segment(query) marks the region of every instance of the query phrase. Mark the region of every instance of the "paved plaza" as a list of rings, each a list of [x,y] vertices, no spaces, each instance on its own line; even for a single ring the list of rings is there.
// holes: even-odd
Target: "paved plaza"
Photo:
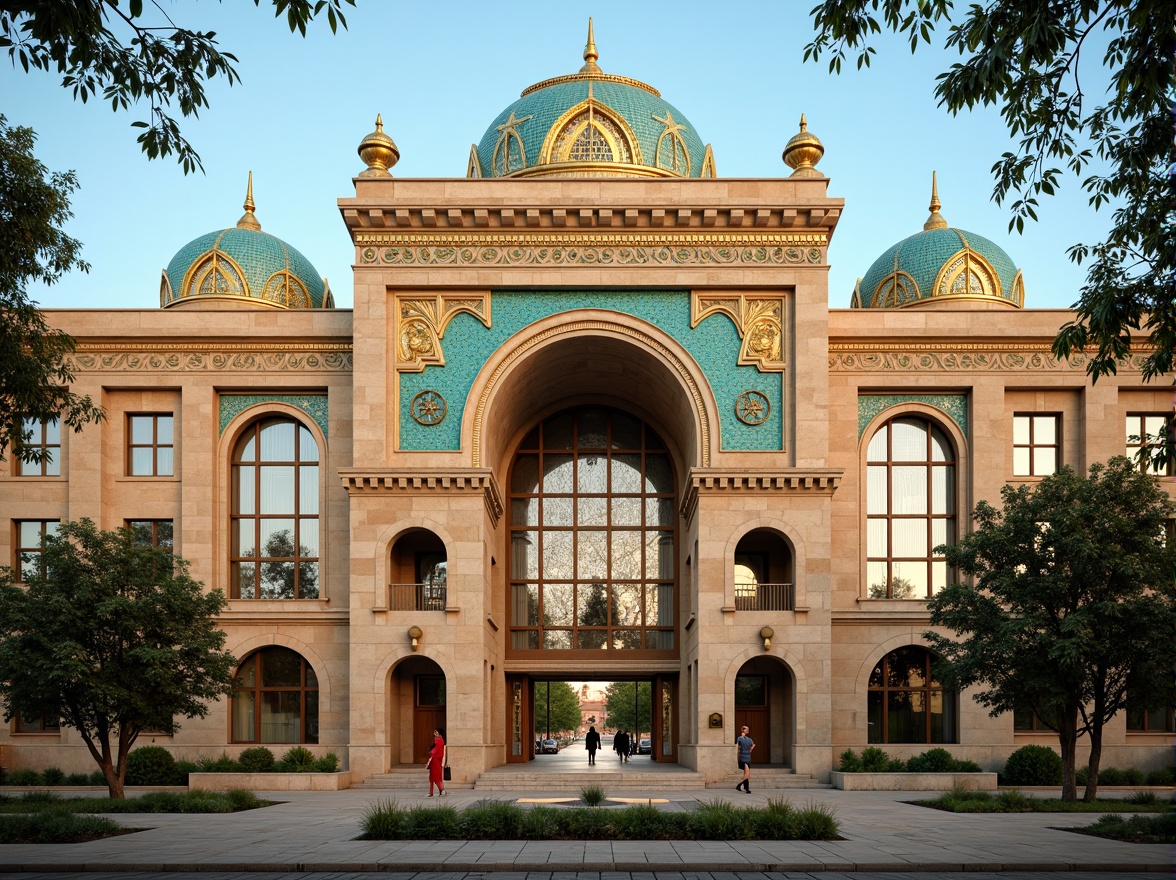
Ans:
[[[258,792],[280,805],[228,815],[119,815],[116,821],[139,832],[80,845],[0,845],[0,872],[47,879],[87,873],[87,880],[161,875],[176,880],[185,872],[197,872],[202,880],[266,871],[301,880],[379,873],[403,880],[449,880],[494,873],[494,880],[714,880],[821,875],[822,880],[859,875],[898,877],[908,874],[942,877],[965,871],[971,880],[1010,872],[1081,873],[1116,872],[1120,877],[1170,872],[1173,854],[1168,846],[1127,844],[1061,830],[1092,823],[1097,817],[1089,814],[952,814],[903,803],[929,795],[915,792],[848,792],[824,789],[743,793],[711,789],[657,792],[615,791],[609,795],[663,799],[661,810],[689,810],[695,803],[722,798],[738,804],[764,804],[769,797],[787,797],[796,805],[822,804],[836,811],[843,841],[360,841],[362,816],[371,805],[393,798],[405,805],[444,803],[459,808],[487,798],[485,792],[454,790],[443,802],[413,793],[350,789],[338,792]],[[494,792],[494,800],[510,801],[541,796],[576,798],[578,791]]]

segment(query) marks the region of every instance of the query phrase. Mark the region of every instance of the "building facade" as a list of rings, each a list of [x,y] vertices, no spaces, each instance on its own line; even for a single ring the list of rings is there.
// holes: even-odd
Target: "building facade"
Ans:
[[[337,752],[354,780],[424,760],[433,726],[445,728],[456,780],[533,757],[535,683],[547,680],[650,682],[653,757],[726,778],[735,731],[748,723],[765,761],[824,779],[842,750],[877,744],[904,758],[938,744],[993,769],[1025,742],[1055,742],[1029,718],[996,717],[931,678],[926,599],[952,577],[934,548],[968,531],[974,503],[998,498],[1002,486],[1110,458],[1172,418],[1171,388],[1145,384],[1133,363],[1092,386],[1082,358],[1055,360],[1049,344],[1068,312],[1024,309],[1026,289],[1012,259],[990,240],[947,224],[934,189],[927,225],[881,253],[841,309],[829,309],[827,248],[845,204],[816,167],[824,148],[804,124],[784,150],[787,176],[769,179],[719,178],[710,146],[652,86],[601,71],[590,31],[582,69],[527,88],[472,148],[464,179],[400,179],[390,172],[399,154],[380,124],[359,146],[365,167],[338,206],[355,247],[353,310],[335,309],[329,288],[299,251],[262,230],[250,192],[239,224],[192,240],[163,271],[159,309],[47,311],[48,320],[77,339],[75,390],[101,401],[109,418],[67,437],[54,425],[30,425],[30,440],[52,449],[52,463],[34,468],[9,456],[0,483],[11,564],[33,566],[41,536],[58,522],[88,517],[106,529],[129,524],[191,560],[193,575],[230,597],[220,623],[240,664],[240,689],[171,737],[144,737],[191,759],[261,745]],[[5,766],[88,770],[90,759],[76,734],[48,719],[15,719],[0,734]],[[1168,760],[1171,711],[1125,713],[1105,732],[1104,764],[1150,768]]]

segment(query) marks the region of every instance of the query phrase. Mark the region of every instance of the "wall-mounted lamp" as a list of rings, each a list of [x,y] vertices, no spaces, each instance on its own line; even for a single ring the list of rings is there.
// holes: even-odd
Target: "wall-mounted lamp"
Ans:
[[[771,640],[774,636],[774,630],[769,626],[763,626],[760,631],[760,636],[763,640],[763,645],[765,652],[771,649]]]
[[[419,641],[423,636],[423,632],[419,627],[414,625],[408,629],[407,633],[411,640],[411,647],[414,652],[418,651],[419,647]]]

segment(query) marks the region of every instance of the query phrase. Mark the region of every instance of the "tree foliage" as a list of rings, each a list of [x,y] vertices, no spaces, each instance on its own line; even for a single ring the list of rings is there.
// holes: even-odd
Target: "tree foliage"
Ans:
[[[650,691],[651,687],[650,682],[610,682],[605,690],[607,726],[628,731],[632,735],[643,732],[650,733],[652,723]]]
[[[59,718],[62,725],[76,729],[105,776],[112,798],[123,798],[127,756],[142,730],[172,735],[179,727],[178,718],[204,717],[209,703],[231,690],[236,659],[223,649],[225,638],[214,618],[227,605],[221,591],[204,592],[203,585],[189,576],[186,562],[163,548],[145,546],[130,528],[102,532],[86,519],[66,523],[44,541],[40,572],[29,576],[26,590],[14,585],[13,571],[0,568],[0,695],[5,703],[5,717]]]
[[[209,106],[205,90],[206,82],[221,77],[230,85],[240,81],[235,54],[221,50],[215,32],[194,30],[177,25],[162,4],[140,0],[6,0],[0,4],[0,47],[27,72],[34,69],[61,74],[63,86],[84,103],[93,98],[108,102],[116,112],[145,100],[149,107],[148,118],[131,123],[141,131],[136,140],[150,159],[174,154],[186,173],[202,167],[200,156],[180,132],[179,122],[172,116],[174,104],[182,117],[198,117],[200,110]],[[284,15],[290,31],[305,36],[309,23],[324,11],[332,33],[346,25],[343,6],[354,6],[354,0],[272,0],[276,18]]]
[[[87,396],[79,396],[68,389],[75,375],[68,357],[76,345],[70,336],[49,327],[25,291],[29,282],[53,283],[71,269],[89,270],[80,256],[81,244],[63,232],[63,225],[71,218],[70,195],[78,186],[73,172],[49,172],[32,154],[36,135],[27,127],[9,127],[4,116],[0,114],[0,461],[13,449],[26,461],[39,462],[44,456],[44,448],[21,445],[24,419],[48,422],[59,418],[76,431],[87,423],[102,418],[102,410]]]
[[[1085,800],[1093,800],[1097,787],[1103,727],[1112,716],[1126,708],[1129,680],[1132,700],[1149,706],[1169,693],[1176,658],[1176,590],[1173,585],[1176,554],[1166,530],[1176,508],[1154,478],[1139,471],[1126,457],[1116,457],[1105,465],[1093,464],[1087,478],[1067,467],[1034,486],[1004,486],[1000,511],[983,501],[974,509],[975,530],[944,550],[949,565],[971,582],[953,584],[928,601],[932,624],[955,632],[955,638],[931,631],[925,636],[941,658],[935,673],[949,688],[981,687],[974,697],[994,715],[1028,709],[1059,736],[1064,769],[1062,799],[1075,800],[1075,753],[1078,737],[1088,734],[1091,747]]]
[[[535,685],[536,696],[535,703],[535,728],[537,733],[560,733],[577,731],[581,723],[581,715],[578,697],[575,690],[567,682],[559,681],[540,682]]]
[[[906,37],[912,51],[932,40],[938,26],[948,26],[944,44],[964,58],[938,76],[934,94],[952,115],[979,105],[997,105],[1017,146],[992,165],[995,202],[1010,200],[1010,229],[1022,230],[1026,220],[1036,220],[1040,198],[1053,195],[1067,175],[1080,178],[1092,207],[1113,206],[1112,226],[1104,242],[1076,243],[1067,253],[1074,262],[1089,264],[1076,306],[1077,316],[1061,328],[1052,348],[1058,357],[1090,349],[1087,371],[1094,378],[1113,373],[1130,352],[1133,334],[1143,332],[1154,349],[1142,358],[1145,379],[1171,372],[1176,349],[1176,249],[1172,243],[1176,201],[1176,179],[1167,176],[1174,146],[1169,94],[1176,51],[1176,0],[1056,0],[1047,4],[1002,0],[957,10],[952,0],[825,0],[812,10],[817,34],[804,52],[807,60],[829,55],[829,70],[840,73],[847,51],[857,51],[857,67],[868,66],[875,52],[868,41],[884,29]],[[1100,63],[1109,71],[1110,84],[1101,102],[1090,101],[1085,89],[1101,41],[1107,41]]]

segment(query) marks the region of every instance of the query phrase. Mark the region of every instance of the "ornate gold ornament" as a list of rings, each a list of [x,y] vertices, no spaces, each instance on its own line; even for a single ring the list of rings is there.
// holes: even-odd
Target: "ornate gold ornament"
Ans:
[[[533,118],[532,116],[516,118],[513,109],[505,123],[497,127],[500,134],[493,151],[491,163],[497,173],[501,176],[526,168],[527,164],[526,152],[522,139],[517,130],[519,125]],[[512,159],[512,146],[514,150]]]
[[[491,327],[489,295],[473,296],[467,293],[424,296],[417,294],[407,294],[396,297],[396,313],[398,317],[397,350],[397,370],[401,372],[420,372],[428,365],[445,365],[444,355],[440,342],[448,325],[457,314],[466,313],[476,318],[487,328]]]
[[[178,343],[141,343],[129,344],[80,342],[75,352],[67,360],[77,372],[246,372],[251,373],[274,372],[311,372],[346,373],[353,369],[352,343],[256,343],[238,344],[221,342],[207,343]]]
[[[823,156],[824,148],[819,139],[807,130],[806,116],[802,113],[800,120],[800,131],[787,142],[782,155],[783,162],[795,170],[789,177],[825,177],[815,166]]]
[[[758,391],[748,390],[743,392],[738,396],[735,406],[735,414],[740,421],[749,426],[755,426],[765,423],[770,413],[770,402],[764,394]]]
[[[410,411],[415,421],[424,426],[433,426],[443,421],[447,413],[447,404],[443,396],[438,392],[431,390],[425,390],[414,396],[411,402]]]
[[[695,327],[708,316],[717,313],[725,314],[732,320],[742,341],[739,360],[739,365],[755,365],[761,372],[785,370],[783,331],[784,296],[766,298],[754,295],[734,294],[724,297],[704,297],[696,293],[692,298],[691,328]]]
[[[671,113],[667,107],[665,119],[652,115],[653,120],[664,123],[665,128],[658,138],[655,154],[654,164],[684,175],[689,177],[691,166],[691,158],[686,144],[680,132],[685,131],[685,126],[674,121]],[[663,142],[668,142],[668,155],[663,162]]]
[[[381,114],[377,114],[375,130],[367,135],[359,146],[357,152],[367,167],[357,176],[362,177],[392,177],[389,169],[397,163],[400,157],[399,151],[391,137],[384,133]]]

